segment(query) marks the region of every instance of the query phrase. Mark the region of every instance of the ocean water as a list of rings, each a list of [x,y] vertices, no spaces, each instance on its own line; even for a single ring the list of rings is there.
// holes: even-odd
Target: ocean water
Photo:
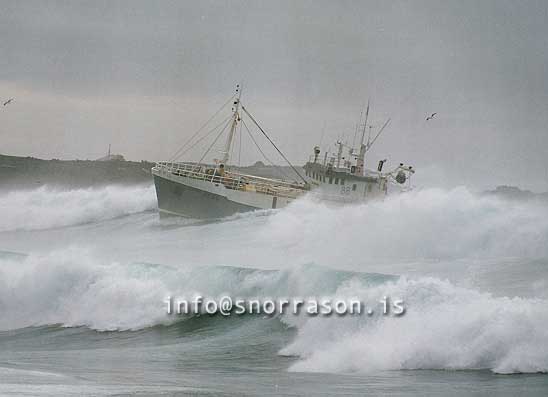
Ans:
[[[548,395],[548,205],[478,196],[463,187],[450,190],[425,189],[364,205],[333,207],[305,198],[282,210],[248,213],[213,222],[158,216],[153,186],[110,187],[61,191],[44,187],[29,191],[0,192],[0,395],[379,395]],[[401,316],[319,316],[297,315],[167,316],[165,297],[190,297],[198,294],[209,297],[280,298],[307,297],[357,298],[371,303],[384,296],[405,300],[406,313]]]

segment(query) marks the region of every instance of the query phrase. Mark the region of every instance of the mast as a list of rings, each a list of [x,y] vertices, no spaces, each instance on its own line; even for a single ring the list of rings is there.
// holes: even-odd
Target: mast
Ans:
[[[361,142],[360,147],[364,145],[365,136],[366,126],[367,128],[368,117],[370,105],[369,100],[368,101],[366,111],[365,120],[362,132]]]
[[[340,141],[337,141],[338,148],[337,159],[336,167],[339,168],[340,168],[340,164],[342,157],[343,146],[343,142],[339,140]]]
[[[221,164],[227,165],[229,159],[230,151],[236,129],[237,124],[240,119],[238,111],[239,109],[241,94],[241,88],[239,83],[236,87],[236,93],[237,97],[234,101],[233,106],[233,114],[231,126],[227,139],[225,146],[224,154],[222,159]]]
[[[356,124],[354,136],[352,144],[352,151],[354,151],[355,143],[356,145],[356,140],[359,129],[360,128],[363,115],[363,108],[360,113],[360,115],[359,122]]]
[[[365,118],[365,122],[363,127],[361,140],[360,143],[360,149],[357,160],[356,174],[361,176],[362,175],[363,175],[365,159],[366,145],[364,144],[366,128],[367,128],[368,117],[370,106],[369,100],[368,100]]]

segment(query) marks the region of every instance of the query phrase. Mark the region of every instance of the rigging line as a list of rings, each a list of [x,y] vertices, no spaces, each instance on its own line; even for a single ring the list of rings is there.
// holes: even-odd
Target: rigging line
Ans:
[[[354,148],[355,147],[355,143],[357,135],[358,129],[357,124],[356,127],[352,143],[352,148]]]
[[[370,103],[369,99],[368,99],[366,111],[365,120],[363,129],[362,134],[360,148],[364,143],[365,133],[367,126],[368,118],[370,107]],[[368,143],[366,144],[369,144],[369,140]]]
[[[201,131],[220,113],[234,98],[236,94],[234,94],[211,116],[186,142],[175,152],[175,154],[167,161],[169,162],[173,161],[176,157],[180,155],[180,153]]]
[[[242,104],[241,106],[244,111],[250,118],[263,134],[274,147],[283,158],[290,166],[297,175],[303,180],[305,184],[309,184],[306,180],[291,163],[274,143],[253,117]]]
[[[374,138],[371,142],[366,149],[366,152],[371,148],[377,139],[386,127],[387,127],[391,120],[389,117],[387,120]]]
[[[183,151],[188,144],[211,122],[233,99],[235,95],[236,94],[234,94],[200,127],[184,144],[180,147],[170,159],[169,161],[172,161],[181,155],[181,151]]]
[[[200,166],[202,162],[206,156],[222,135],[228,126],[229,125],[232,123],[228,122],[225,126],[219,133],[215,139],[212,143],[207,150],[200,159],[196,165],[196,167]]]
[[[194,148],[200,143],[210,136],[211,135],[218,130],[219,126],[220,127],[228,121],[233,116],[228,116],[220,123],[213,128],[206,134],[198,140],[192,145],[179,154],[178,157],[180,157],[187,153]]]
[[[183,155],[188,152],[195,147],[201,142],[208,137],[220,127],[230,119],[233,117],[231,115],[227,116],[224,120],[209,131],[192,145],[184,150],[184,151],[178,154],[178,157]]]
[[[290,180],[293,179],[287,175],[287,174],[283,172],[281,168],[272,162],[265,154],[261,149],[260,147],[251,133],[251,132],[247,126],[247,125],[242,118],[242,123],[245,127],[248,134],[258,150],[266,160],[269,163],[277,169],[281,175],[285,177]]]
[[[363,114],[363,108],[360,113],[360,117],[358,123],[356,124],[354,136],[352,146],[353,149],[355,146],[355,144],[359,128],[360,127]]]

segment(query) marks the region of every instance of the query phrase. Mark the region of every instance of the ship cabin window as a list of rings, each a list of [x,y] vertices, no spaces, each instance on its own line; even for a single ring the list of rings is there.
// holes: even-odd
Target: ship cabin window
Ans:
[[[335,178],[335,184],[338,185],[339,183],[339,178]]]
[[[332,184],[333,182],[333,178],[331,177],[329,177],[329,184]]]
[[[352,191],[356,191],[357,187],[357,185],[355,184],[353,184],[352,189]]]

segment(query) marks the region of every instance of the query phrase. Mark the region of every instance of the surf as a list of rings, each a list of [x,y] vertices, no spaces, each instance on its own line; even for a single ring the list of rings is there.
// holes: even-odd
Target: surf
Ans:
[[[155,196],[153,187],[148,185],[126,186],[109,185],[104,187],[70,189],[45,186],[30,190],[11,191],[0,194],[0,232],[22,230],[35,230],[64,227],[93,222],[98,222],[130,214],[153,210],[155,206]]]
[[[1,258],[0,305],[7,309],[0,322],[1,330],[59,324],[63,327],[84,327],[100,332],[145,330],[160,326],[171,326],[182,321],[196,321],[194,317],[166,316],[164,299],[166,295],[218,297],[224,295],[243,297],[314,297],[359,298],[367,302],[373,302],[384,296],[405,299],[406,313],[396,318],[379,316],[298,316],[288,313],[277,318],[296,334],[278,354],[298,358],[289,370],[303,372],[367,372],[376,370],[427,369],[488,369],[497,373],[548,372],[548,321],[547,300],[510,297],[495,297],[488,293],[457,286],[448,281],[430,277],[410,277],[342,271],[315,265],[303,265],[281,270],[266,270],[220,266],[175,267],[142,263],[98,263],[86,252],[71,250],[53,253],[45,257],[8,255]],[[247,321],[264,321],[263,316],[250,316]],[[222,327],[223,322],[217,321],[212,326]]]
[[[286,314],[270,318],[246,315],[241,321],[267,335],[270,327],[276,327],[283,342],[275,351],[282,357],[291,357],[290,371],[307,372],[356,373],[406,369],[487,370],[497,373],[548,372],[548,296],[544,295],[548,250],[548,207],[539,203],[512,202],[473,193],[464,187],[452,189],[424,189],[361,205],[330,206],[306,197],[281,210],[258,211],[211,222],[160,220],[154,210],[154,192],[151,186],[126,188],[82,189],[63,191],[39,189],[0,196],[4,243],[10,235],[21,249],[0,252],[0,331],[21,334],[30,327],[62,329],[85,329],[90,341],[94,335],[112,331],[114,338],[166,329],[176,337],[170,343],[184,343],[185,335],[202,326],[226,337],[238,338],[240,330],[227,326],[228,322],[165,315],[166,296],[190,298],[195,295],[214,298],[224,295],[245,298],[354,298],[375,302],[384,296],[405,301],[406,313],[396,319],[379,316],[297,316]],[[18,213],[17,202],[29,203],[32,216]]]

